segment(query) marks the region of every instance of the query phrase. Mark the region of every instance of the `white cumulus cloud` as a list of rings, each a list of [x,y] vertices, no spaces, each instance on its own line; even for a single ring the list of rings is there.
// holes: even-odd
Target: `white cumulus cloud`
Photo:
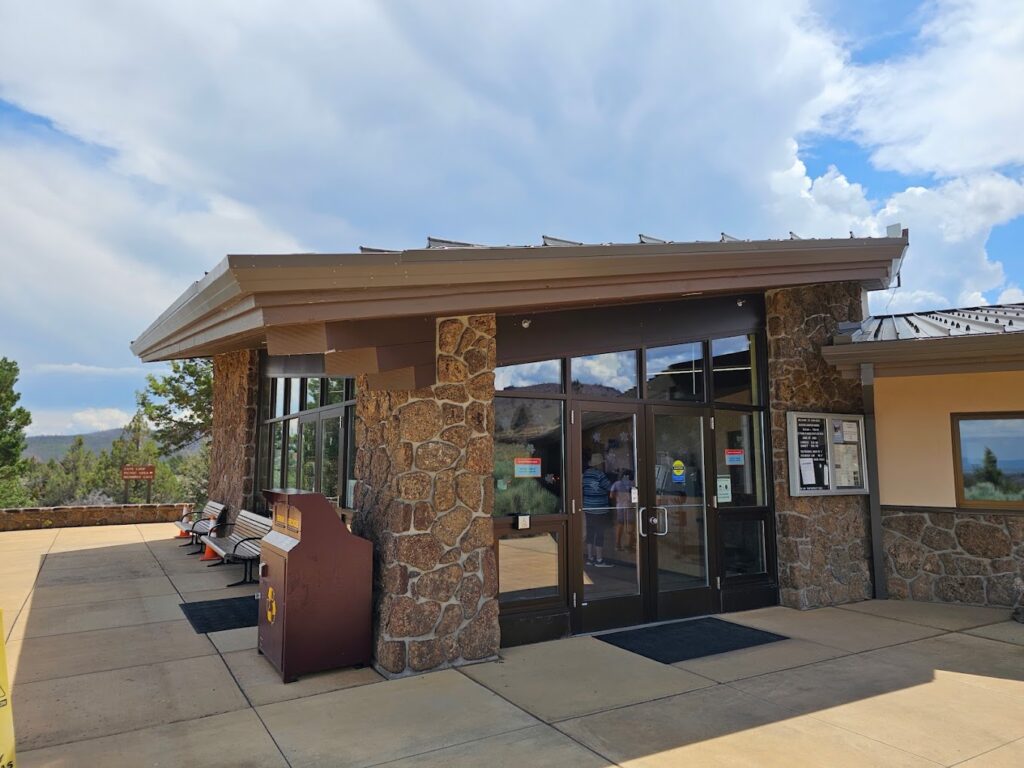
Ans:
[[[26,432],[30,435],[71,434],[92,432],[124,427],[131,419],[133,414],[118,408],[87,408],[76,410],[46,409],[32,410],[32,424]]]

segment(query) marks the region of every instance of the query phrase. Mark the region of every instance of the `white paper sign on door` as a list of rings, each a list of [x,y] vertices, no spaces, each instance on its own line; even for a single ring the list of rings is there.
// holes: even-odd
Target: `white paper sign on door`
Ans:
[[[717,478],[717,500],[719,504],[732,502],[731,481],[731,477],[727,475],[719,475]]]

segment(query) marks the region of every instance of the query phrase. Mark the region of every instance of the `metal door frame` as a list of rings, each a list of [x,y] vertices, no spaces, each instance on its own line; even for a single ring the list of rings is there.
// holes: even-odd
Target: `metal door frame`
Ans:
[[[657,500],[656,476],[653,470],[656,463],[655,424],[657,415],[684,416],[701,419],[702,435],[702,474],[704,497],[705,551],[708,584],[704,587],[664,592],[658,588],[658,550],[657,537],[650,542],[647,563],[649,571],[646,582],[649,586],[648,603],[648,616],[657,621],[716,613],[720,610],[720,567],[717,516],[715,497],[714,451],[713,408],[703,404],[658,404],[648,403],[643,406],[646,422],[645,435],[646,465],[651,470],[644,477],[646,485],[645,494],[652,504]]]

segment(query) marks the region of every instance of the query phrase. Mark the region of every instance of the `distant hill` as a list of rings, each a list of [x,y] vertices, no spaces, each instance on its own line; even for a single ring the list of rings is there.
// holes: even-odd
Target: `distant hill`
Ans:
[[[57,459],[62,458],[77,436],[81,436],[87,449],[96,454],[103,450],[109,450],[114,440],[121,436],[122,428],[111,429],[78,435],[41,435],[27,437],[27,446],[22,455],[26,458],[35,458],[41,461],[46,462],[52,458]]]

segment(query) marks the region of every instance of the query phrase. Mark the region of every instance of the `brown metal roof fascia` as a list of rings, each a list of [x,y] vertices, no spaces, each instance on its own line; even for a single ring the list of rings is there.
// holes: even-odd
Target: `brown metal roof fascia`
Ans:
[[[874,363],[876,376],[901,376],[936,373],[965,371],[1019,370],[1024,362],[1024,333],[995,333],[966,335],[953,337],[936,337],[870,342],[846,343],[822,347],[822,354],[826,361],[835,367],[847,378],[859,378],[861,363]]]
[[[675,298],[687,293],[714,293],[737,292],[837,281],[860,281],[866,277],[863,271],[850,269],[805,273],[780,273],[767,282],[763,273],[747,275],[673,279],[667,276],[657,281],[630,283],[621,280],[579,285],[565,282],[541,286],[527,284],[519,287],[495,286],[489,291],[454,290],[405,292],[384,296],[372,291],[364,291],[345,300],[263,307],[263,315],[267,325],[289,324],[423,315],[428,314],[439,316],[484,312],[538,311],[596,304],[624,304]]]
[[[494,283],[523,281],[525,275],[534,280],[564,280],[601,276],[648,275],[707,270],[710,263],[719,272],[787,266],[810,269],[823,266],[838,267],[870,262],[886,264],[885,274],[873,279],[868,287],[885,288],[906,245],[902,238],[863,240],[737,242],[691,245],[566,246],[556,249],[451,249],[410,252],[384,258],[363,254],[227,257],[242,292],[318,291],[333,288],[355,289],[427,285],[465,285],[482,282]]]
[[[166,340],[141,354],[140,358],[145,362],[209,356],[213,354],[247,348],[256,348],[261,346],[265,338],[264,322],[261,311],[257,309],[235,317],[230,317],[201,328],[177,334],[175,338]]]
[[[265,308],[314,303],[338,303],[385,300],[399,297],[413,299],[421,297],[448,295],[458,296],[467,294],[466,286],[427,285],[406,287],[328,289],[315,292],[293,291],[259,294],[258,305]],[[833,266],[822,272],[810,273],[805,269],[786,266],[753,267],[729,270],[727,276],[730,280],[754,277],[767,288],[798,284],[844,280],[869,281],[878,275],[887,273],[889,261],[862,262],[856,266],[845,266],[841,271]],[[609,285],[622,286],[653,283],[650,274],[616,274],[611,276],[589,276],[585,279],[577,278],[571,284],[576,287]],[[549,281],[521,279],[515,282],[499,283],[481,282],[474,285],[474,292],[484,294],[498,293],[504,291],[540,290],[551,286]],[[722,278],[723,270],[718,268],[672,273],[661,271],[654,282],[662,282],[672,279],[682,279],[696,281]],[[570,284],[561,281],[559,287]]]
[[[900,238],[671,244],[643,244],[516,248],[431,249],[390,254],[317,254],[229,256],[171,305],[132,345],[132,351],[146,361],[205,355],[209,349],[222,349],[228,337],[251,340],[258,323],[275,324],[426,314],[575,306],[592,302],[632,302],[672,297],[680,293],[760,289],[790,285],[856,280],[872,289],[888,285],[907,245],[906,233]],[[294,306],[276,306],[275,296],[294,294]],[[337,300],[315,305],[319,298],[334,293]]]
[[[150,350],[155,347],[164,345],[173,334],[214,313],[222,312],[241,297],[242,293],[234,276],[229,269],[226,257],[200,280],[193,284],[144,331],[130,345],[133,353],[145,360]]]

